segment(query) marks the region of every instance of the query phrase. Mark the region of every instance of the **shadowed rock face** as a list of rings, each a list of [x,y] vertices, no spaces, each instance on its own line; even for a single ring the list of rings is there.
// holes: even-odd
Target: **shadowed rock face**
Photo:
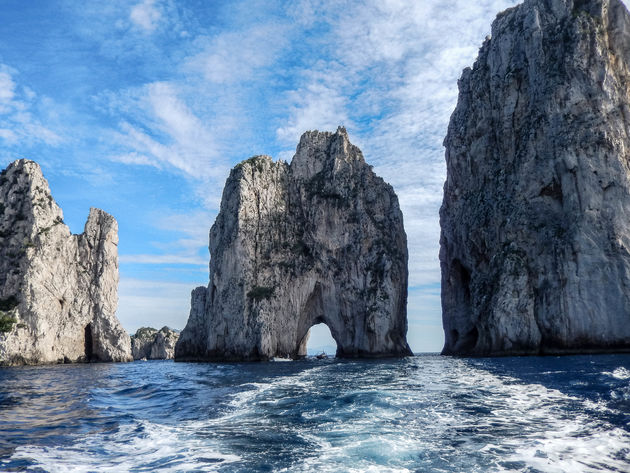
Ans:
[[[443,352],[447,354],[498,355],[630,350],[630,73],[630,15],[619,0],[526,0],[523,4],[500,14],[492,25],[492,38],[486,40],[472,69],[466,69],[459,82],[459,100],[445,140],[447,173],[441,217],[442,308],[446,341]]]
[[[82,234],[73,236],[64,222],[61,210],[52,198],[48,185],[36,163],[26,160],[18,160],[0,174],[0,365],[9,365],[83,361],[131,361],[130,339],[116,318],[118,274],[117,240],[117,220],[101,210],[92,208]]]
[[[407,259],[406,237],[397,198],[391,187],[373,173],[358,148],[349,142],[345,129],[341,128],[335,133],[308,132],[303,135],[290,165],[260,155],[235,166],[226,182],[220,212],[210,232],[210,285],[193,290],[190,318],[176,346],[175,360],[265,360],[277,356],[294,358],[304,356],[310,328],[323,321],[338,344],[337,357],[411,355],[406,339]]]

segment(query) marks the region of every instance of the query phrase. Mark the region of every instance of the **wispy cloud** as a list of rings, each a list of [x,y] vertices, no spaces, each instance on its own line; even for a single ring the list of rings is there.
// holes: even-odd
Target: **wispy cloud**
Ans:
[[[206,258],[196,255],[191,255],[186,252],[180,252],[175,254],[161,253],[163,254],[148,254],[126,255],[121,255],[120,258],[121,263],[155,264],[164,265],[174,264],[183,265],[189,265],[200,266],[208,263]],[[189,242],[181,240],[173,241],[173,245],[178,244],[185,244]],[[197,246],[195,250],[199,247]]]
[[[438,247],[439,237],[438,213],[445,174],[442,142],[457,95],[457,80],[463,68],[472,63],[496,13],[514,4],[516,0],[483,0],[472,4],[463,0],[415,2],[389,1],[303,0],[284,12],[254,13],[235,7],[241,14],[235,28],[198,36],[193,42],[192,53],[181,59],[178,77],[167,81],[149,83],[137,90],[118,93],[119,109],[130,112],[120,126],[117,138],[125,150],[110,157],[118,162],[176,170],[199,182],[199,195],[211,193],[205,200],[211,210],[217,208],[224,177],[236,157],[270,152],[258,138],[250,133],[251,120],[269,120],[279,158],[290,159],[300,135],[308,129],[333,130],[340,124],[345,125],[376,171],[394,186],[399,195],[409,239],[411,285],[439,281]],[[144,261],[164,261],[154,257],[142,257]],[[242,149],[245,143],[252,143],[249,150]],[[268,106],[267,117],[261,110]],[[206,104],[205,113],[198,105]]]
[[[117,315],[124,327],[131,333],[143,326],[150,326],[158,329],[166,325],[174,328],[181,329],[185,326],[189,311],[191,284],[160,281],[144,280],[122,277],[119,286],[119,307]]]
[[[344,88],[348,88],[346,82],[335,69],[324,72],[315,71],[303,72],[308,77],[304,86],[298,89],[287,92],[286,97],[287,110],[289,114],[287,122],[276,130],[277,137],[283,144],[295,146],[304,131],[317,129],[322,130],[335,130],[340,124],[352,128],[352,124],[348,110],[349,100],[344,93]]]
[[[196,275],[207,269],[208,230],[217,213],[224,182],[232,165],[254,154],[270,154],[289,161],[301,134],[308,129],[333,130],[342,123],[380,176],[392,184],[399,195],[409,241],[411,289],[439,283],[439,210],[445,173],[443,139],[457,96],[457,81],[464,67],[471,65],[495,15],[518,0],[429,0],[418,2],[399,0],[300,0],[293,2],[238,0],[231,2],[175,2],[171,0],[113,0],[96,4],[63,0],[56,21],[41,20],[49,28],[29,30],[21,44],[32,44],[36,35],[38,47],[12,57],[11,66],[0,66],[0,150],[37,150],[41,156],[57,151],[58,172],[80,178],[118,195],[124,179],[125,196],[112,199],[112,212],[137,225],[128,235],[133,251],[121,252],[121,269],[142,267],[142,274],[162,275],[165,265],[186,267]],[[145,304],[149,311],[175,310],[159,291],[182,291],[177,300],[187,312],[189,289],[135,281],[121,285],[121,308],[131,319]],[[411,323],[424,324],[418,313],[427,310],[438,327],[439,310],[436,292],[419,291],[410,301]],[[32,66],[30,56],[42,46],[50,48],[36,58],[42,70],[59,72],[54,82]],[[20,35],[22,23],[32,20],[3,8],[3,22],[13,14],[14,34]],[[88,190],[65,189],[74,198]],[[59,96],[48,86],[58,84]],[[137,214],[147,219],[136,224]],[[127,198],[138,199],[131,207]]]
[[[257,146],[246,145],[257,140],[256,128],[261,125],[255,120],[268,118],[261,100],[261,89],[276,81],[274,68],[280,55],[288,52],[290,27],[287,21],[276,21],[260,24],[252,19],[251,23],[243,19],[234,29],[221,30],[215,34],[200,34],[190,40],[187,51],[168,81],[150,82],[133,88],[102,92],[96,98],[96,102],[112,116],[122,116],[118,128],[112,135],[119,148],[108,157],[111,161],[138,166],[150,166],[170,172],[180,172],[193,182],[199,199],[209,209],[218,210],[223,185],[231,166],[237,161],[266,151],[259,142]]]
[[[196,43],[201,50],[186,61],[185,67],[193,71],[200,72],[206,80],[214,84],[227,84],[248,83],[257,81],[256,74],[263,70],[267,76],[266,68],[273,65],[278,56],[288,45],[287,36],[289,32],[289,25],[282,23],[275,22],[271,24],[250,24],[236,31],[226,31],[214,36],[197,38]]]
[[[5,112],[8,108],[15,95],[15,83],[13,79],[6,66],[2,67],[4,68],[0,68],[0,112]]]
[[[129,164],[153,166],[159,168],[168,168],[182,172],[190,178],[204,182],[224,176],[228,168],[226,160],[219,152],[215,138],[215,132],[191,110],[178,94],[177,85],[165,82],[157,82],[148,84],[136,92],[132,98],[133,102],[138,108],[130,118],[135,120],[135,124],[128,121],[121,122],[119,130],[114,135],[118,143],[128,150],[124,153],[111,155],[110,160]]]
[[[0,63],[0,141],[9,146],[21,145],[25,147],[40,143],[46,145],[55,146],[62,142],[62,137],[48,126],[44,124],[41,117],[51,111],[47,109],[51,106],[50,101],[39,97],[28,87],[19,85],[16,81],[17,71]],[[42,115],[42,111],[47,112]]]
[[[173,214],[156,218],[154,225],[159,229],[172,234],[182,235],[183,237],[170,240],[166,242],[155,242],[149,243],[154,253],[138,254],[124,254],[120,256],[120,262],[125,263],[167,265],[186,265],[197,266],[205,271],[207,270],[209,256],[207,251],[208,243],[208,233],[212,220],[212,215],[205,211],[192,211],[194,212]]]
[[[284,93],[289,105],[286,123],[277,128],[278,138],[287,144],[306,129],[325,127],[332,130],[338,124],[345,124],[354,140],[363,150],[367,160],[375,165],[376,171],[395,187],[403,208],[410,249],[410,279],[412,286],[439,280],[438,248],[439,236],[438,213],[445,175],[442,142],[457,96],[457,80],[463,68],[471,65],[496,13],[514,4],[515,0],[488,0],[471,3],[463,0],[414,2],[390,1],[351,2],[342,0],[305,0],[292,12],[298,23],[307,24],[314,21],[326,24],[327,36],[313,39],[313,47],[324,51],[311,62],[306,62],[298,72],[295,88]]]
[[[73,38],[80,39],[82,47],[91,47],[91,54],[96,54],[95,60],[115,60],[125,70],[148,67],[155,70],[154,60],[170,66],[168,52],[171,47],[178,46],[176,41],[188,35],[183,27],[179,13],[180,9],[177,3],[172,0],[112,0],[97,3],[87,2],[78,3],[74,0],[58,0],[63,9],[59,13],[60,20],[70,20],[69,24],[62,26],[72,28]]]
[[[155,30],[159,21],[161,20],[162,16],[160,9],[156,5],[154,0],[144,0],[144,1],[134,6],[131,10],[129,17],[133,24],[134,24],[147,32],[151,32]]]

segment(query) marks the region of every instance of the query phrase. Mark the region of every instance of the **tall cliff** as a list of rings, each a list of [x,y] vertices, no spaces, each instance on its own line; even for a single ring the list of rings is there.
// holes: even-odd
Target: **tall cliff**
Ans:
[[[336,133],[308,132],[303,135],[290,165],[264,156],[254,157],[236,166],[227,180],[219,214],[210,231],[210,285],[193,290],[190,318],[176,346],[175,360],[265,360],[276,356],[297,358],[305,355],[310,327],[323,321],[337,343],[337,357],[411,355],[406,341],[407,263],[406,237],[397,198],[392,188],[373,173],[359,149],[350,143],[345,129],[339,128]]]
[[[9,165],[0,175],[0,365],[32,364],[77,361],[131,361],[130,339],[116,318],[118,274],[117,236],[117,223],[113,217],[98,209],[91,208],[83,234],[73,236],[64,222],[61,210],[54,201],[39,166],[34,161],[20,160]]]
[[[459,83],[459,100],[445,139],[447,175],[441,212],[441,253],[443,322],[446,340],[443,353],[483,355],[556,353],[630,350],[630,15],[620,0],[528,0],[498,15],[472,69],[465,69]]]

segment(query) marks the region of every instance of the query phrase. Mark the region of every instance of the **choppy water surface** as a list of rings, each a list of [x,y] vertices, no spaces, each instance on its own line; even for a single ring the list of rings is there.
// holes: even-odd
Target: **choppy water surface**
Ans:
[[[154,471],[401,472],[454,472],[520,471],[525,472],[630,471],[630,355],[531,358],[461,359],[425,355],[401,360],[375,361],[308,360],[286,363],[232,364],[195,364],[164,362],[145,362],[0,369],[0,471],[37,471],[60,472]]]

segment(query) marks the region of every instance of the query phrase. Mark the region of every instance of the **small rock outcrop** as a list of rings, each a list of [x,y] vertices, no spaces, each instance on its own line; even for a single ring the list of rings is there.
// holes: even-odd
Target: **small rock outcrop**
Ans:
[[[459,83],[459,100],[445,140],[447,173],[441,217],[442,304],[446,354],[489,355],[567,353],[630,350],[630,15],[620,0],[527,0],[522,4],[500,14],[492,25],[492,36],[486,40],[472,69],[465,69]]]
[[[406,339],[407,267],[407,248],[402,216],[395,193],[365,162],[360,150],[350,143],[345,129],[339,128],[336,133],[308,132],[303,135],[291,164],[275,162],[268,156],[254,157],[236,166],[227,180],[219,214],[210,231],[210,285],[193,290],[190,317],[175,349],[175,360],[266,360],[276,357],[305,357],[310,327],[324,322],[337,342],[337,357],[411,355]]]
[[[134,360],[140,360],[144,359],[151,360],[159,360],[174,359],[174,354],[175,346],[179,336],[178,332],[166,326],[159,330],[148,327],[143,327],[137,330],[135,335],[131,336],[132,352]]]
[[[132,361],[130,339],[115,316],[117,306],[118,266],[118,227],[115,219],[100,209],[91,208],[84,233],[74,236],[63,222],[63,214],[53,199],[39,166],[34,161],[18,160],[9,165],[0,175],[0,365],[9,365],[88,361]]]

